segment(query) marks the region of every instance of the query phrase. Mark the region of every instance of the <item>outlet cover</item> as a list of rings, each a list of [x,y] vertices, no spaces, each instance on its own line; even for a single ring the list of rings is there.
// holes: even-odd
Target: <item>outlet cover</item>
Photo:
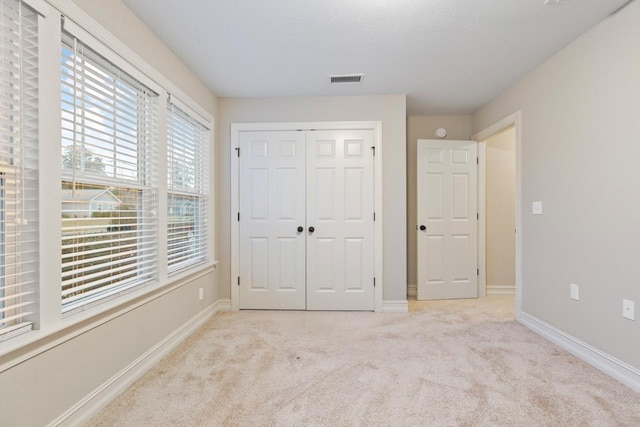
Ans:
[[[572,284],[574,283],[570,284],[570,295],[571,299],[578,301],[579,301],[579,286],[576,284]]]
[[[532,214],[536,215],[540,215],[543,213],[542,210],[542,201],[536,201],[532,202]]]
[[[203,288],[199,288],[199,299],[201,302],[204,298],[204,290]]]
[[[631,320],[635,320],[635,302],[630,300],[623,299],[623,317],[628,319]]]

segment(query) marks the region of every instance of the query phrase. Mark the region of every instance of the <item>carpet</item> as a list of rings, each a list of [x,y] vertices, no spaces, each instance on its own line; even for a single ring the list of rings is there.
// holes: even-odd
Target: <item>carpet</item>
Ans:
[[[100,412],[90,421],[89,426],[474,426],[640,426],[640,395],[515,322],[513,297],[495,297],[486,299],[428,302],[411,302],[409,314],[386,314],[347,312],[312,312],[246,311],[221,313],[211,320]]]

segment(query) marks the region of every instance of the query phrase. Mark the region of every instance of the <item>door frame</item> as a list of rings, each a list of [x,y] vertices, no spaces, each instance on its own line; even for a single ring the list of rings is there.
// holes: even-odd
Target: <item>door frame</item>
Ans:
[[[240,230],[239,223],[236,219],[239,207],[239,159],[236,153],[239,148],[240,132],[255,131],[297,131],[320,130],[374,130],[374,144],[375,148],[374,165],[374,209],[376,218],[374,224],[374,272],[375,276],[374,303],[375,312],[381,312],[383,303],[383,229],[382,178],[382,121],[337,121],[335,122],[295,122],[273,123],[231,123],[231,202],[230,206],[231,232],[231,254],[230,279],[231,311],[239,311],[239,289],[238,285],[239,269],[239,254]]]
[[[473,135],[471,139],[478,141],[478,156],[479,160],[478,177],[478,209],[479,213],[478,244],[478,266],[480,270],[478,286],[479,297],[486,297],[486,144],[482,141],[510,127],[515,125],[515,180],[515,215],[516,230],[515,247],[515,281],[516,303],[516,318],[519,318],[521,311],[522,283],[522,184],[521,174],[522,168],[521,122],[522,124],[521,111],[517,111],[485,129]]]

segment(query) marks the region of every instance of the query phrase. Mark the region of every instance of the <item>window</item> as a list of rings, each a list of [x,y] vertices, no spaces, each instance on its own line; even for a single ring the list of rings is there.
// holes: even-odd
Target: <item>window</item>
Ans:
[[[167,114],[168,186],[168,270],[170,274],[208,259],[208,229],[207,225],[209,194],[209,154],[210,130],[169,100]]]
[[[38,19],[35,12],[19,0],[0,0],[0,43],[2,50],[0,65],[0,341],[31,330],[36,320],[38,243],[37,209],[38,171],[37,149],[38,129],[38,97],[37,93],[38,65]]]
[[[157,137],[158,94],[69,33],[63,31],[61,55],[62,123],[62,241],[62,311],[67,312],[148,283],[157,278]]]

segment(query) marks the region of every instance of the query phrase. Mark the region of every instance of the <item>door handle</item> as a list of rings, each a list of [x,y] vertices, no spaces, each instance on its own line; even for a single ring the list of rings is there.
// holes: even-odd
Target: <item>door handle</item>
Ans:
[[[421,231],[425,231],[426,230],[426,226],[422,225],[421,224],[419,228]]]
[[[302,226],[298,226],[297,228],[297,232],[299,232],[300,233],[304,231],[304,228]]]
[[[311,228],[310,226],[308,230],[311,234],[312,233],[316,230],[315,229],[312,225]]]

